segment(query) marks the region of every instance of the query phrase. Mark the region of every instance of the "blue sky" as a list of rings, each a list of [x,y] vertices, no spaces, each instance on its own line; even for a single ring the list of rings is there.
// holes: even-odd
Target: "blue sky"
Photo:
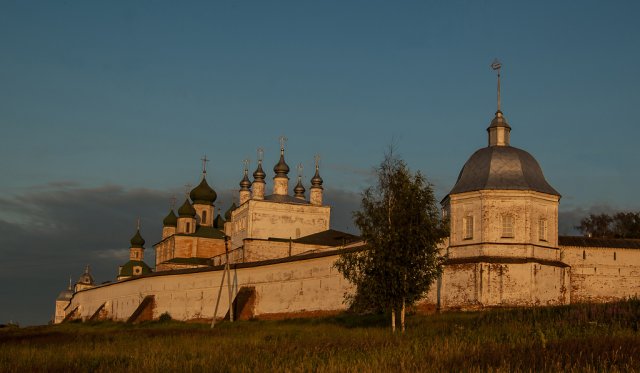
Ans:
[[[155,243],[172,194],[182,195],[185,184],[198,182],[202,154],[209,156],[209,182],[220,193],[219,207],[226,210],[242,176],[242,159],[250,157],[255,168],[255,149],[263,146],[268,175],[278,156],[278,136],[287,135],[287,160],[291,168],[303,162],[307,187],[315,153],[320,153],[327,198],[334,206],[334,227],[354,231],[349,212],[358,206],[358,193],[372,182],[371,171],[392,141],[412,169],[422,171],[434,183],[438,198],[445,196],[465,161],[477,148],[486,146],[486,129],[495,112],[495,75],[488,66],[496,56],[503,62],[503,110],[512,128],[512,145],[530,151],[539,161],[549,182],[561,193],[561,233],[575,233],[570,228],[589,211],[640,210],[637,140],[640,134],[637,111],[640,106],[640,23],[638,2],[565,2],[291,1],[125,2],[69,1],[63,2],[1,1],[0,10],[0,246],[6,261],[0,265],[0,294],[16,300],[0,313],[0,321],[45,322],[53,310],[53,300],[70,275],[78,277],[86,263],[92,264],[97,281],[112,280],[124,258],[137,216],[141,216],[146,242]]]

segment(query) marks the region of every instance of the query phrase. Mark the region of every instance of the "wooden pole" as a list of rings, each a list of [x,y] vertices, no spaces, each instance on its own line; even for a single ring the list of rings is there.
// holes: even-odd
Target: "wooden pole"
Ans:
[[[225,236],[225,245],[226,263],[227,261],[226,269],[228,273],[227,278],[227,283],[229,299],[229,310],[230,322],[234,322],[233,308],[233,304],[232,291],[230,277],[231,277],[230,270],[229,258],[228,241],[227,236]]]
[[[401,319],[401,331],[404,335],[405,329],[405,299],[404,296],[402,300]]]
[[[391,314],[391,322],[392,332],[395,333],[396,327],[396,318],[395,309],[392,309]]]
[[[214,311],[213,320],[212,318],[211,328],[214,328],[215,323],[218,309],[221,296],[222,288],[223,284],[224,286],[224,281],[226,273],[226,267],[229,263],[225,264],[225,268],[222,273],[222,276],[218,294]]]

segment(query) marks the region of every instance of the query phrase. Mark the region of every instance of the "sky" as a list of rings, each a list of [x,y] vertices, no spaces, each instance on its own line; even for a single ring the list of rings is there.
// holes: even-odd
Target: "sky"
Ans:
[[[539,162],[549,183],[561,193],[560,234],[577,234],[573,227],[589,212],[640,211],[637,141],[640,134],[637,111],[640,104],[640,3],[632,1],[503,1],[175,1],[0,1],[0,211],[0,298],[0,324],[12,321],[27,325],[47,323],[53,313],[56,295],[89,264],[97,283],[115,280],[118,265],[127,261],[129,242],[140,216],[148,263],[153,264],[152,244],[160,240],[161,222],[169,209],[171,197],[184,198],[185,185],[199,183],[202,155],[208,155],[207,178],[219,195],[216,205],[224,213],[237,194],[244,158],[256,166],[256,148],[262,147],[269,180],[278,157],[279,136],[287,136],[286,159],[292,170],[301,162],[308,189],[315,155],[319,153],[326,200],[332,207],[332,227],[356,233],[350,213],[358,208],[360,192],[375,181],[372,171],[391,144],[413,171],[420,170],[433,184],[437,198],[445,197],[472,152],[487,145],[486,129],[496,110],[496,76],[489,66],[495,57],[502,62],[502,109],[512,129],[511,144],[530,152]]]

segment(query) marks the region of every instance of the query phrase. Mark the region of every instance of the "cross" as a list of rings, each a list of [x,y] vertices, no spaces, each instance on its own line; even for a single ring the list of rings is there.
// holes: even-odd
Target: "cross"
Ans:
[[[319,167],[320,156],[321,155],[317,154],[314,156],[315,164],[316,169],[320,168]]]
[[[281,136],[279,137],[280,145],[281,150],[284,150],[284,147],[287,140],[288,140],[287,137],[283,136]]]
[[[303,164],[301,163],[299,163],[297,167],[298,175],[300,177],[304,176],[303,175]]]
[[[250,163],[250,160],[248,159],[244,159],[243,162],[245,174],[248,172],[248,168]]]
[[[263,156],[264,152],[263,148],[259,147],[258,149],[257,147],[257,152],[258,160],[259,164],[263,159]]]
[[[140,217],[138,217],[137,220],[137,230],[141,229],[140,228]]]
[[[206,153],[201,160],[202,160],[203,174],[206,174],[206,162],[210,161],[209,160],[208,158],[207,160]]]
[[[187,195],[188,196],[190,188],[191,190],[192,185],[187,183],[187,184],[184,185],[185,189],[185,195]]]
[[[491,65],[490,65],[493,70],[498,72],[497,73],[497,108],[499,112],[501,108],[500,85],[500,70],[502,66],[501,62],[496,58],[495,58]]]
[[[175,195],[172,195],[171,199],[170,197],[170,206],[173,211],[174,207],[175,209],[176,199]]]

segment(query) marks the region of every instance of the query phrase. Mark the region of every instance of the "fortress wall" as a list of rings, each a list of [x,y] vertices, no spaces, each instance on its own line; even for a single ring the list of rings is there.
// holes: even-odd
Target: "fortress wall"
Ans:
[[[447,266],[441,280],[441,305],[442,309],[456,308],[469,309],[499,306],[530,306],[566,304],[570,302],[568,289],[570,280],[568,268],[564,267],[534,263],[493,263],[480,261],[475,263],[452,264]]]
[[[223,270],[149,276],[100,286],[76,293],[67,309],[67,313],[78,307],[79,316],[86,320],[104,303],[107,315],[111,318],[122,321],[127,320],[147,295],[155,295],[154,319],[167,311],[173,318],[183,320],[212,317]],[[328,311],[345,309],[344,294],[352,289],[351,285],[332,267],[337,255],[245,268],[232,269],[231,276],[235,293],[240,287],[249,286],[255,287],[257,299],[253,315],[260,315],[276,313],[292,313],[308,311]],[[225,278],[217,316],[222,318],[228,309],[228,290]]]
[[[585,247],[567,246],[561,248],[563,261],[571,266],[571,296],[572,302],[605,302],[640,295],[640,250],[636,249],[620,248]]]

